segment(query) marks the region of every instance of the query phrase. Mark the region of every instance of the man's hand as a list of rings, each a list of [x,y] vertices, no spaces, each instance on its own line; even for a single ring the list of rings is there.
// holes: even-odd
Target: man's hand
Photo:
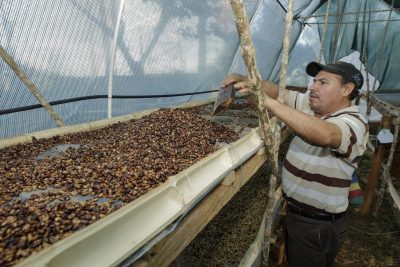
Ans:
[[[247,77],[236,73],[235,73],[228,75],[222,82],[222,87],[224,87],[230,84],[233,84],[234,89],[242,93],[250,93],[254,90],[253,89],[249,80]],[[274,98],[272,99],[277,99],[278,95],[278,86],[272,82],[270,81],[265,80],[261,80],[261,91],[269,97]],[[287,98],[288,93],[286,89],[285,90],[285,103],[287,103]]]
[[[226,77],[222,82],[222,87],[225,87],[231,84],[233,84],[233,88],[237,91],[241,92],[242,93],[248,93],[252,91],[250,84],[250,83],[247,77],[236,73],[233,73]]]

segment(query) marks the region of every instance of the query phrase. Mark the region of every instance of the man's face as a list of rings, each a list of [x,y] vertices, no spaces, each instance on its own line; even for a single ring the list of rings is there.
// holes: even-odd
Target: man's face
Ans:
[[[341,82],[341,76],[336,74],[330,73],[322,70],[314,77],[314,81],[310,88],[310,106],[313,111],[317,117],[320,117],[328,115],[345,106],[344,99],[346,99],[343,94],[343,90]]]

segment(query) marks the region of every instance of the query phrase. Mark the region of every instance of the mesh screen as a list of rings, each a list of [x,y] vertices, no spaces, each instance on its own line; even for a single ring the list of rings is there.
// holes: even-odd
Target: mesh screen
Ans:
[[[81,1],[5,0],[0,2],[0,40],[3,47],[13,58],[20,68],[32,81],[49,102],[96,96],[102,97],[97,99],[84,100],[52,106],[67,125],[107,118],[108,105],[107,100],[110,68],[113,68],[112,95],[126,97],[112,99],[112,117],[150,108],[175,105],[194,99],[209,97],[211,94],[197,95],[189,95],[193,93],[218,89],[221,80],[227,73],[238,47],[238,39],[230,4],[226,1],[135,0],[119,1]],[[0,91],[0,138],[7,137],[55,127],[48,114],[41,108],[15,112],[39,103],[8,66],[0,59],[0,82],[3,86]],[[123,11],[118,34],[114,66],[112,45],[118,18],[118,11],[124,1]],[[128,98],[134,96],[179,94],[190,93],[186,96],[148,99]],[[245,3],[249,17],[253,15],[260,1],[250,0]]]
[[[82,123],[143,110],[151,108],[172,106],[196,99],[209,98],[219,87],[222,79],[230,72],[246,73],[239,49],[239,41],[229,0],[127,0],[123,1],[55,0],[1,0],[0,5],[0,43],[50,103],[67,125]],[[396,77],[400,70],[399,56],[400,39],[398,33],[400,20],[398,12],[393,12],[387,29],[388,12],[368,13],[368,20],[385,20],[381,22],[362,23],[362,11],[390,8],[385,2],[372,0],[352,1],[331,0],[331,12],[357,12],[345,17],[330,16],[331,23],[358,21],[358,23],[329,24],[324,47],[325,62],[335,61],[357,50],[367,59],[370,72],[376,75],[381,82],[380,92],[398,90]],[[56,127],[42,107],[36,108],[39,103],[6,63],[0,61],[0,138],[8,137]],[[263,79],[278,81],[279,75],[287,0],[245,0],[245,5],[251,24],[252,37],[256,48],[258,66]],[[317,58],[318,37],[312,42],[298,36],[303,31],[305,18],[312,13],[325,14],[326,1],[312,0],[296,0],[294,4],[294,20],[291,35],[291,47],[296,47],[289,68],[292,76],[306,75],[292,65]],[[321,36],[324,17],[318,17],[316,21]],[[305,44],[304,49],[299,48],[299,43]],[[112,95],[112,101],[107,100],[108,95]],[[307,79],[296,79],[304,83]],[[122,9],[122,17],[117,16]]]
[[[32,81],[49,102],[71,98],[102,94],[107,94],[108,69],[110,65],[110,47],[113,29],[116,22],[117,2],[111,1],[98,2],[95,6],[92,1],[64,1],[60,0],[48,1],[7,0],[1,1],[0,12],[0,24],[3,28],[1,39],[1,43],[4,48],[13,58],[22,70]],[[55,127],[54,123],[49,119],[49,115],[41,108],[28,111],[18,112],[0,116],[1,128],[0,137],[10,136]],[[0,90],[1,97],[0,109],[4,110],[38,104],[38,102],[7,65],[1,59],[0,64],[0,84],[6,85]],[[80,123],[106,117],[107,105],[90,105],[91,103],[75,102],[54,107],[66,124]]]

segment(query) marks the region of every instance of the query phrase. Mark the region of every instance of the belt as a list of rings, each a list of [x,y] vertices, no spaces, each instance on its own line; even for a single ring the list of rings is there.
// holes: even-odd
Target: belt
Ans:
[[[337,213],[333,213],[318,211],[314,211],[306,210],[295,205],[293,203],[287,202],[287,209],[293,213],[306,217],[319,220],[328,221],[333,221],[341,218],[345,216],[346,212]]]

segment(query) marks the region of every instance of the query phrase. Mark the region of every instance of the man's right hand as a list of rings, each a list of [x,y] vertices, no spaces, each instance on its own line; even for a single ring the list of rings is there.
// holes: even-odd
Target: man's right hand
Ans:
[[[229,75],[222,81],[222,87],[225,87],[231,84],[233,84],[233,88],[237,91],[242,92],[240,93],[251,92],[252,90],[250,84],[250,83],[247,77],[236,73],[233,73]]]
[[[224,87],[228,85],[233,84],[234,89],[242,93],[250,93],[254,90],[253,89],[249,80],[247,77],[236,73],[233,73],[229,75],[222,81],[222,86]],[[269,97],[275,99],[277,99],[278,95],[278,86],[274,83],[271,81],[265,80],[261,80],[261,91]],[[287,103],[288,95],[288,91],[289,90],[285,89],[285,93],[284,102]]]

